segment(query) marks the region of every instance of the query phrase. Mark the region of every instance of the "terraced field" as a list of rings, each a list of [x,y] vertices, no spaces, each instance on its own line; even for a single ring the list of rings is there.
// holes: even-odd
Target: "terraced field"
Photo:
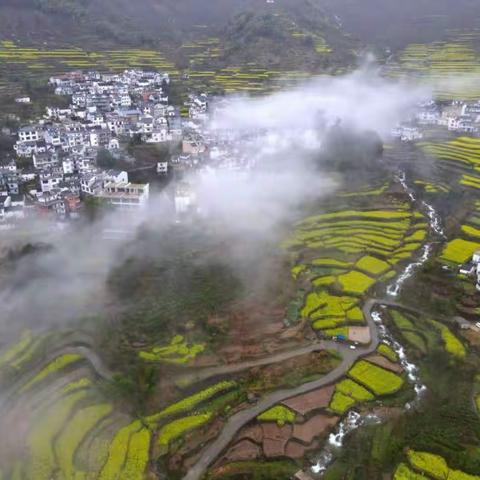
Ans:
[[[480,250],[480,201],[475,201],[472,207],[471,213],[464,219],[457,237],[447,243],[440,256],[440,261],[455,267],[469,260],[475,251]]]
[[[168,346],[154,347],[148,351],[142,351],[138,353],[140,358],[149,362],[154,362],[174,364],[185,364],[194,359],[199,353],[203,352],[205,348],[205,344],[189,344],[185,341],[184,337],[180,335],[175,335]]]
[[[333,336],[341,334],[348,336],[350,327],[362,326],[364,322],[363,315],[359,307],[366,293],[374,287],[376,283],[386,281],[395,275],[397,265],[409,258],[420,248],[426,237],[427,224],[422,214],[412,211],[409,205],[375,194],[369,200],[375,205],[379,198],[385,199],[384,208],[351,209],[347,206],[343,209],[310,217],[298,223],[297,228],[291,239],[285,245],[295,262],[292,271],[293,277],[308,290],[298,315],[309,319],[314,329],[326,336]]]
[[[18,342],[0,354],[0,379],[7,386],[4,390],[7,399],[0,406],[4,410],[0,424],[1,431],[17,430],[17,418],[22,417],[22,434],[12,437],[10,446],[16,453],[10,456],[9,451],[0,451],[0,461],[4,478],[49,480],[54,476],[66,479],[77,479],[128,480],[144,478],[151,450],[157,458],[168,454],[171,444],[177,444],[188,433],[207,425],[227,409],[239,402],[241,393],[236,382],[225,381],[217,383],[196,392],[152,415],[137,419],[121,413],[112,403],[104,399],[100,380],[85,358],[77,353],[61,353],[46,361],[41,361],[42,340],[27,331]],[[174,338],[168,352],[162,351],[168,360],[181,363],[185,357],[176,357],[179,349],[186,348],[182,338]],[[21,381],[9,386],[10,373],[12,369]],[[22,452],[21,457],[15,456]]]
[[[123,71],[128,68],[136,68],[151,69],[169,73],[173,79],[180,79],[181,73],[175,66],[170,53],[146,49],[134,49],[87,51],[81,48],[61,48],[54,50],[43,48],[20,46],[11,41],[0,41],[0,93],[12,93],[21,86],[16,80],[39,79],[44,80],[53,74],[73,70]],[[309,72],[294,70],[268,70],[253,63],[223,67],[218,60],[223,54],[223,48],[218,38],[209,37],[182,45],[180,50],[188,62],[188,67],[183,71],[182,82],[186,88],[204,91],[221,91],[227,93],[241,92],[248,93],[262,93],[290,85],[310,77]],[[328,47],[319,41],[317,47],[323,54],[328,53]]]
[[[451,469],[448,465],[444,458],[439,455],[427,452],[415,451],[409,448],[407,455],[408,464],[402,462],[397,468],[394,475],[394,480],[403,480],[432,479],[439,480],[443,479],[462,480],[479,480],[480,476],[467,474],[459,470]]]
[[[379,397],[394,394],[401,389],[404,384],[404,377],[400,374],[401,369],[396,373],[380,366],[367,358],[356,362],[348,372],[347,377],[336,384],[334,393],[329,406],[330,410],[338,414],[343,414],[353,407],[360,403],[372,401]],[[394,362],[399,361],[396,358]]]
[[[461,136],[453,140],[442,142],[420,142],[416,144],[428,155],[436,159],[438,167],[450,173],[458,176],[458,183],[461,188],[466,187],[476,189],[480,188],[480,138]]]
[[[47,78],[51,74],[74,70],[89,70],[96,69],[104,71],[119,71],[129,68],[139,68],[152,69],[167,72],[174,76],[179,74],[171,61],[166,58],[165,54],[157,50],[139,49],[105,50],[93,52],[84,50],[78,47],[74,48],[61,48],[53,50],[41,48],[20,46],[11,41],[0,41],[0,76],[3,80],[4,89],[13,85],[7,80],[16,78],[27,79]],[[2,84],[0,84],[0,92],[2,92]]]
[[[437,182],[418,180],[414,180],[414,184],[421,188],[424,192],[428,194],[447,193],[450,191],[450,187],[442,182]]]
[[[399,332],[406,345],[422,354],[441,348],[454,357],[462,359],[466,354],[466,349],[462,342],[457,338],[447,326],[437,321],[429,319],[416,318],[396,310],[389,310],[394,325]]]
[[[480,72],[479,52],[477,47],[480,36],[479,30],[467,33],[451,32],[447,41],[441,41],[428,44],[412,44],[406,47],[397,57],[397,62],[388,65],[388,72],[391,76],[400,77],[413,76],[435,84],[436,88],[435,92],[438,99],[442,100],[455,99],[473,100],[480,96],[480,86],[473,80]]]

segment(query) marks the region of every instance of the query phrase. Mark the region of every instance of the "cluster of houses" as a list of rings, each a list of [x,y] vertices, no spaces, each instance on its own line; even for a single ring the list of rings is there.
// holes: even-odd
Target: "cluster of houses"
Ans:
[[[432,100],[420,104],[413,118],[409,121],[401,124],[392,130],[392,136],[406,142],[416,141],[424,137],[421,131],[422,126],[436,126],[446,127],[448,131],[463,133],[471,135],[480,135],[480,101],[474,102],[454,101],[446,105],[437,103]]]
[[[49,82],[56,95],[69,97],[71,100],[66,108],[48,107],[43,117],[19,129],[14,147],[17,160],[0,167],[0,220],[22,218],[30,213],[40,213],[62,219],[79,217],[85,198],[92,196],[124,210],[132,210],[145,206],[149,196],[149,185],[129,183],[127,172],[102,169],[97,163],[99,151],[108,151],[113,158],[122,158],[131,161],[121,147],[131,141],[156,144],[182,141],[183,133],[179,107],[169,106],[168,95],[170,80],[168,74],[138,70],[128,70],[118,74],[72,72],[50,78]],[[206,101],[192,99],[192,115],[200,118],[206,113]],[[160,175],[168,172],[168,162],[159,162],[156,170]],[[32,164],[31,168],[17,168],[17,164]]]

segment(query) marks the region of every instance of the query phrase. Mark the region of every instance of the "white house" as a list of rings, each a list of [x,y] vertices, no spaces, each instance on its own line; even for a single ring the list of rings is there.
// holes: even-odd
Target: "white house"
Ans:
[[[159,161],[161,162],[157,162],[157,174],[164,175],[166,175],[168,172],[168,162],[166,161]]]
[[[27,104],[31,103],[31,98],[27,96],[23,97],[19,97],[15,99],[15,102],[21,104]]]
[[[57,176],[51,175],[53,176],[47,175],[49,176],[41,176],[40,179],[40,187],[42,192],[49,192],[53,190],[55,188],[57,188],[62,180],[62,178]]]
[[[40,140],[40,133],[37,127],[35,126],[25,126],[27,127],[22,127],[18,132],[19,141],[21,142],[25,142],[36,141]]]

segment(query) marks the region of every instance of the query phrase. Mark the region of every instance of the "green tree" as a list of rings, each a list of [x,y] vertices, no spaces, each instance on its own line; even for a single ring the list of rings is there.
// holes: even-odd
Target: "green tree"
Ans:
[[[116,159],[115,158],[108,150],[104,149],[100,149],[97,154],[97,165],[102,168],[109,169],[115,167],[116,163]]]

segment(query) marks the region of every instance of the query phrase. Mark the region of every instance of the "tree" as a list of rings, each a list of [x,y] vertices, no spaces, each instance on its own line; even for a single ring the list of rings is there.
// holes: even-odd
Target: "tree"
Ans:
[[[108,169],[113,168],[116,164],[116,160],[115,158],[108,150],[104,149],[100,149],[97,154],[97,165],[102,168]]]

